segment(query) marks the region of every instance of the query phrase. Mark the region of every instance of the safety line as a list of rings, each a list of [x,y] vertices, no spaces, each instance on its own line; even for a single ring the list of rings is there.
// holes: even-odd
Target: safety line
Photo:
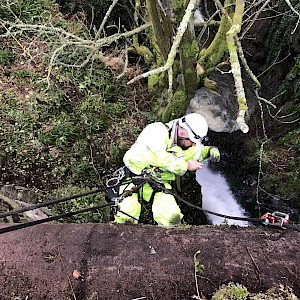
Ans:
[[[143,181],[139,183],[129,190],[124,191],[120,197],[124,198],[128,196],[138,189],[147,182],[152,184],[163,191],[172,195],[177,199],[182,202],[190,206],[206,213],[221,217],[227,219],[231,219],[235,220],[246,221],[263,224],[269,226],[279,227],[282,228],[295,230],[300,232],[300,227],[290,224],[281,224],[279,225],[270,223],[266,224],[264,220],[259,218],[238,217],[225,215],[204,209],[185,200],[155,181],[149,177],[143,176],[137,176],[132,179],[143,179]],[[76,211],[49,217],[44,219],[19,224],[3,228],[0,228],[0,234],[3,233],[44,223],[76,215],[77,214],[94,210],[109,206],[114,206],[114,201],[105,205],[96,206],[83,209]],[[98,193],[113,187],[117,187],[123,185],[127,183],[133,182],[133,180],[125,181],[119,184],[106,188],[99,189],[92,191],[62,198],[34,205],[27,207],[21,208],[11,211],[0,213],[0,217],[3,217],[23,212],[37,208],[58,203]],[[122,211],[118,210],[120,212],[138,221],[139,220],[135,218]]]
[[[280,225],[270,223],[266,224],[263,219],[257,218],[240,217],[230,216],[214,212],[204,209],[185,200],[163,186],[159,185],[158,183],[151,179],[148,179],[148,183],[149,182],[159,188],[165,192],[170,194],[180,201],[188,205],[204,212],[210,214],[228,219],[238,220],[242,221],[246,221],[263,224],[264,225],[278,227],[282,228],[295,230],[300,232],[300,227],[295,225],[288,224],[284,224]]]
[[[92,207],[86,208],[72,212],[70,212],[42,219],[25,223],[21,223],[16,225],[0,228],[0,234],[9,232],[24,228],[29,227],[40,224],[63,218],[65,218],[73,216],[82,213],[103,208],[112,205],[112,203],[108,203],[108,204],[101,205]]]
[[[95,194],[106,190],[110,188],[104,188],[98,189],[80,194],[76,194],[72,196],[69,196],[49,201],[40,203],[26,207],[24,207],[9,211],[0,213],[0,218],[13,215],[38,208],[59,203],[68,201],[70,200],[79,198]],[[114,186],[112,187],[117,187],[127,183],[127,181]],[[131,180],[132,181],[128,181],[128,183],[133,181]]]

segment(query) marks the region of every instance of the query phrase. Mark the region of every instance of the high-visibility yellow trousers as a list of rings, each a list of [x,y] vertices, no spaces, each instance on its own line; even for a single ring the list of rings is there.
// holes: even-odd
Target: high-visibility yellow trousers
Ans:
[[[165,226],[176,225],[180,224],[183,217],[183,215],[173,195],[162,192],[156,192],[153,198],[152,211],[154,220],[159,224]],[[148,202],[151,198],[152,193],[154,192],[151,186],[146,182],[139,190],[138,192],[134,193],[130,196],[123,199],[123,200],[119,205],[119,210],[115,217],[115,221],[118,223],[124,223],[128,221],[135,223],[137,223],[141,212],[141,205],[138,200],[141,199]],[[120,193],[122,193],[126,190],[130,190],[135,185],[130,184],[127,186],[122,186],[120,189]],[[171,189],[171,185],[165,182],[165,186],[167,189]],[[122,213],[122,211],[128,214],[128,216]],[[129,216],[135,217],[135,220]]]

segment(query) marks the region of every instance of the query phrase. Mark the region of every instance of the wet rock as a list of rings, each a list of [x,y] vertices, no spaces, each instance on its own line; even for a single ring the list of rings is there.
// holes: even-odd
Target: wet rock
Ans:
[[[205,87],[200,88],[190,102],[187,113],[197,112],[206,118],[210,130],[217,132],[231,132],[239,130],[239,127],[236,121],[238,110],[238,105],[233,78],[231,73],[220,72],[216,72],[211,75],[209,79],[215,81],[217,84],[216,89],[212,90]],[[244,75],[244,86],[247,102],[248,100],[248,111],[245,120],[248,121],[255,108],[255,102],[254,104],[255,95],[253,89],[253,85],[247,75]]]

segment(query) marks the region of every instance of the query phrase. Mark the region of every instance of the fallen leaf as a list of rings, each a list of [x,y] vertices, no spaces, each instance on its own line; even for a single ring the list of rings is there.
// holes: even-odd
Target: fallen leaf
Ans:
[[[78,270],[74,270],[73,273],[74,280],[75,279],[81,279],[82,277],[82,276]]]

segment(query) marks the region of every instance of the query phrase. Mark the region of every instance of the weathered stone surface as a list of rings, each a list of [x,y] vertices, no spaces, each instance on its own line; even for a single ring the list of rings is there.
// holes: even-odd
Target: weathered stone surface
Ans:
[[[239,130],[239,127],[236,121],[238,110],[238,104],[232,74],[216,72],[210,76],[210,79],[217,83],[215,90],[211,90],[205,87],[200,88],[190,102],[187,112],[188,113],[196,112],[204,116],[208,123],[209,129],[210,129],[216,132],[231,132]],[[248,113],[245,119],[247,122],[254,110],[255,105],[254,100],[253,84],[249,80],[245,74],[244,77],[244,87],[248,105]]]
[[[0,300],[23,299],[37,300],[44,299],[68,299],[87,300],[94,293],[100,299],[189,299],[196,294],[194,267],[194,255],[199,250],[198,261],[205,266],[204,272],[197,277],[200,292],[208,298],[219,285],[232,281],[244,284],[250,292],[261,291],[280,284],[289,285],[299,297],[300,292],[299,281],[300,260],[299,247],[300,237],[299,232],[269,228],[248,228],[203,226],[199,227],[170,229],[158,226],[101,224],[45,224],[0,235]],[[77,269],[83,276],[82,280],[73,278],[72,273]]]

